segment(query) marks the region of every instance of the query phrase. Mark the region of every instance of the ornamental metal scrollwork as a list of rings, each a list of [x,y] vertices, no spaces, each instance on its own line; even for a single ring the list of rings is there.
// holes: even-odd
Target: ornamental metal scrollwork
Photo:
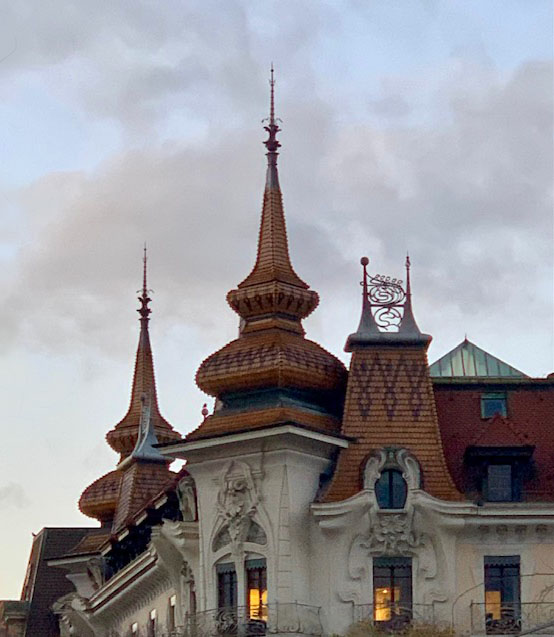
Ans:
[[[367,271],[369,260],[366,256],[360,260],[363,267],[363,278],[362,283],[364,298],[364,303],[368,304],[374,320],[380,331],[389,332],[398,330],[407,307],[410,303],[410,261],[408,256],[406,260],[406,287],[402,279],[394,278],[381,274],[370,275]]]

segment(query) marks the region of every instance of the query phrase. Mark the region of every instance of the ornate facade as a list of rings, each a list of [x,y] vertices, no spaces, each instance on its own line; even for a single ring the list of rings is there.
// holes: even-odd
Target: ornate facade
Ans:
[[[257,256],[252,272],[226,298],[241,320],[240,336],[204,360],[195,378],[200,388],[215,398],[215,408],[182,440],[161,416],[157,403],[148,326],[148,294],[145,280],[140,309],[141,330],[130,411],[108,435],[109,444],[122,455],[118,467],[83,491],[80,510],[98,520],[103,526],[49,562],[50,567],[64,570],[75,588],[53,604],[62,636],[105,637],[140,635],[342,635],[353,623],[364,619],[392,632],[414,622],[454,627],[459,635],[518,634],[543,625],[541,634],[554,634],[554,561],[554,378],[531,379],[466,341],[430,367],[426,354],[431,338],[420,331],[413,315],[409,258],[404,281],[369,274],[363,258],[362,316],[357,330],[346,339],[346,350],[352,353],[349,371],[337,358],[306,337],[301,321],[317,307],[318,295],[294,272],[289,254],[277,165],[279,129],[274,115],[272,82],[271,112],[266,128],[267,168]],[[167,464],[176,457],[187,461],[180,474],[171,474]]]

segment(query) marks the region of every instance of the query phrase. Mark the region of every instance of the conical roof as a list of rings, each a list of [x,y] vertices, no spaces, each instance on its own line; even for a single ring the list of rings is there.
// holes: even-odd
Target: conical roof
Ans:
[[[527,375],[490,354],[465,338],[459,345],[430,365],[430,376],[435,377],[516,378],[525,378]]]
[[[121,460],[128,459],[134,454],[136,458],[154,460],[148,464],[157,465],[149,469],[133,469],[133,475],[140,473],[140,479],[126,478],[122,469],[112,471],[95,481],[84,490],[79,501],[79,508],[84,514],[97,519],[104,525],[111,524],[118,510],[122,510],[119,504],[122,493],[125,493],[127,511],[119,516],[120,521],[126,519],[129,510],[144,497],[151,495],[152,490],[158,488],[160,483],[172,475],[164,460],[160,460],[159,455],[152,446],[152,440],[159,442],[169,442],[182,438],[161,415],[158,405],[154,372],[153,357],[148,328],[150,309],[148,305],[150,301],[146,281],[146,250],[144,260],[143,288],[139,300],[141,305],[138,311],[140,315],[140,332],[135,364],[130,404],[127,414],[106,436],[108,442],[113,449],[121,454]],[[148,404],[148,429],[144,427],[145,399]]]
[[[142,399],[145,395],[150,397],[151,403],[151,416],[155,433],[160,443],[170,442],[182,438],[163,417],[160,412],[157,396],[152,348],[148,328],[150,309],[148,305],[150,300],[146,286],[146,279],[144,279],[142,293],[139,299],[141,306],[138,311],[140,315],[140,332],[136,356],[129,409],[121,421],[107,434],[106,438],[111,447],[124,457],[132,452],[137,442],[142,409]]]

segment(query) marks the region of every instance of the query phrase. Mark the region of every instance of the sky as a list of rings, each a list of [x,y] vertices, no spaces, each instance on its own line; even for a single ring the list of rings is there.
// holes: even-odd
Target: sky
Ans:
[[[226,304],[225,294],[247,275],[254,262],[264,179],[263,118],[267,115],[269,65],[276,67],[276,109],[282,120],[280,171],[292,260],[299,275],[321,294],[321,305],[305,323],[307,335],[349,363],[343,348],[347,335],[356,330],[360,311],[360,256],[370,257],[370,272],[402,277],[406,251],[411,254],[414,309],[420,328],[434,336],[429,355],[432,362],[465,338],[530,375],[542,377],[553,371],[552,62],[552,4],[550,0],[285,0],[260,2],[243,0],[97,0],[93,3],[76,0],[4,0],[0,5],[0,284],[4,299],[0,330],[1,381],[0,546],[0,598],[19,598],[32,538],[44,526],[93,526],[76,508],[84,487],[115,466],[117,459],[104,437],[127,410],[138,332],[136,289],[141,287],[142,245],[147,241],[152,302],[151,331],[161,412],[182,435],[198,425],[205,397],[195,385],[194,374],[203,359],[237,335],[238,318]]]

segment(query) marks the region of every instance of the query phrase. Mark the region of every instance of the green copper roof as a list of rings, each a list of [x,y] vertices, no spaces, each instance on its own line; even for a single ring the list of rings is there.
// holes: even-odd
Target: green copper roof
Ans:
[[[500,378],[525,378],[527,375],[481,349],[466,339],[451,351],[433,363],[430,367],[430,376],[435,377],[477,377]]]

